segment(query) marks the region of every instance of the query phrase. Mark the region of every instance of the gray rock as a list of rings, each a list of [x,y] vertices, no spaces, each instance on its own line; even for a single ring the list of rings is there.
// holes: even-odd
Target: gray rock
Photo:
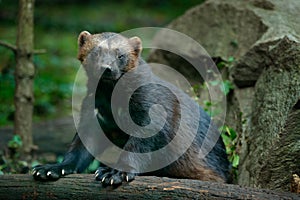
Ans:
[[[289,184],[293,173],[299,173],[300,165],[299,122],[300,114],[299,110],[300,94],[300,0],[250,0],[246,1],[234,0],[209,0],[204,3],[189,10],[169,24],[168,27],[190,36],[204,47],[211,57],[226,60],[230,57],[234,57],[235,61],[231,67],[223,69],[223,77],[232,81],[236,89],[227,96],[227,111],[226,124],[236,129],[239,135],[239,144],[238,151],[240,158],[238,183],[245,186],[251,186],[289,191]],[[176,55],[157,50],[150,53],[149,62],[161,62],[174,68],[180,72],[192,82],[199,82],[200,77],[195,73],[193,66]],[[156,37],[161,39],[155,42],[165,43],[171,47],[176,43],[181,43],[175,38],[167,38],[171,43],[166,42],[163,37]],[[196,59],[197,54],[185,47],[185,51],[180,54],[187,57]]]

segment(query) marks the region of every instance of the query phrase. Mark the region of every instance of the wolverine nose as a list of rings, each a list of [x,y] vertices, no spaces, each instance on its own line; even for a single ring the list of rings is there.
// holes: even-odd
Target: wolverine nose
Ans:
[[[102,68],[106,71],[112,72],[110,71],[112,71],[112,67],[109,65],[102,65]]]

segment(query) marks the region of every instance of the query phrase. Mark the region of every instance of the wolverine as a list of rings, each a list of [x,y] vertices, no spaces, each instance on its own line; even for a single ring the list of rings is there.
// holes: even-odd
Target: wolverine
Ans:
[[[93,124],[95,118],[106,138],[116,147],[124,150],[116,159],[115,165],[100,161],[100,165],[95,174],[96,180],[100,181],[105,185],[119,185],[123,182],[131,182],[136,175],[145,175],[165,177],[195,179],[209,181],[228,182],[230,166],[222,139],[218,137],[217,141],[209,141],[213,146],[207,155],[203,156],[202,150],[204,141],[211,134],[219,134],[218,130],[213,124],[210,118],[206,113],[193,99],[180,89],[153,74],[150,65],[141,58],[142,46],[142,40],[137,36],[128,38],[117,33],[106,32],[99,34],[91,34],[84,30],[78,37],[78,58],[86,72],[88,78],[87,87],[87,94],[82,103],[79,124],[75,135],[69,149],[61,163],[36,166],[33,170],[34,179],[42,181],[56,180],[63,176],[74,173],[82,173],[98,155],[103,154],[109,149],[109,145],[100,144],[104,137],[98,136],[95,130],[99,130]],[[117,92],[113,90],[120,85],[122,89]],[[155,168],[164,162],[168,163],[160,168]],[[185,151],[175,156],[173,155],[180,150]],[[151,153],[160,151],[160,154]],[[171,147],[166,150],[166,146]],[[117,164],[122,163],[122,167]],[[127,107],[129,112],[125,111]]]

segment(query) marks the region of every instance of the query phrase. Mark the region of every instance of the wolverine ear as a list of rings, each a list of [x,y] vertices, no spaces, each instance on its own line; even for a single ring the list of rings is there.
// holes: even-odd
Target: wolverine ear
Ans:
[[[78,39],[78,44],[79,48],[80,48],[84,45],[88,38],[91,34],[87,31],[83,31],[79,34]]]
[[[129,42],[132,46],[137,55],[139,55],[141,53],[142,49],[142,43],[140,38],[135,36],[136,37],[131,37],[129,40]]]
[[[82,62],[83,61],[85,56],[86,56],[87,50],[86,46],[85,48],[84,46],[88,39],[91,35],[89,32],[85,31],[84,31],[80,33],[78,37],[78,54],[77,58]]]

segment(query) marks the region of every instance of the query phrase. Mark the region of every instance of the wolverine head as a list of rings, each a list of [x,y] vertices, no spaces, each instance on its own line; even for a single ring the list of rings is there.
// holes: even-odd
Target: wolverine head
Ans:
[[[80,33],[78,40],[78,45],[79,49],[78,54],[78,58],[81,62],[85,69],[89,77],[92,76],[96,78],[101,78],[109,80],[117,80],[125,73],[136,68],[138,64],[139,57],[142,49],[142,44],[140,38],[137,37],[127,38],[119,34],[107,32],[99,34],[91,34],[86,31]]]

